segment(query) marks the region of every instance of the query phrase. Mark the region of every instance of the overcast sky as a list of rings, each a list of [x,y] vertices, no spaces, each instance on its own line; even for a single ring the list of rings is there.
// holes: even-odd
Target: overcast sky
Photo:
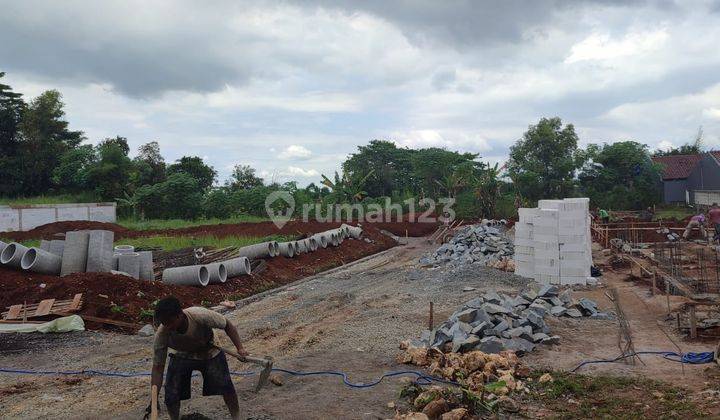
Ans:
[[[88,1],[0,1],[0,71],[8,72],[3,81],[30,98],[51,87],[62,91],[71,128],[84,131],[92,144],[115,134],[127,137],[134,152],[140,144],[156,140],[168,162],[185,155],[200,155],[226,178],[234,164],[252,164],[266,179],[318,182],[320,173],[331,174],[356,147],[378,137],[412,148],[434,146],[478,153],[489,162],[504,162],[510,145],[538,118],[556,116],[574,124],[583,144],[633,139],[657,148],[689,142],[702,125],[707,148],[720,148],[720,1],[491,1],[288,1],[284,2]]]

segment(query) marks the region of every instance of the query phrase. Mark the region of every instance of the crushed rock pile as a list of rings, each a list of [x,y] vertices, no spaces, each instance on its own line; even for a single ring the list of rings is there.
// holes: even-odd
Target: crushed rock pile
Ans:
[[[402,346],[407,351],[399,357],[399,361],[427,367],[430,374],[436,377],[458,382],[465,391],[437,386],[431,386],[424,389],[418,389],[411,396],[411,412],[403,414],[397,413],[395,419],[464,419],[473,418],[472,408],[476,405],[471,400],[490,401],[496,400],[501,406],[514,401],[505,395],[518,391],[528,392],[523,380],[530,376],[530,369],[520,361],[517,355],[511,351],[504,351],[497,354],[487,354],[480,351],[473,351],[465,354],[453,353],[445,354],[435,348],[425,349],[414,347],[408,342],[404,342]]]
[[[560,336],[551,336],[551,331],[543,319],[547,315],[577,318],[585,316],[597,319],[611,319],[612,315],[598,311],[597,304],[586,297],[575,302],[569,290],[560,292],[557,286],[532,284],[514,297],[490,291],[467,302],[446,321],[432,331],[426,329],[419,340],[413,340],[410,344],[410,348],[436,348],[444,352],[461,353],[479,350],[485,353],[499,353],[505,350],[514,350],[520,355],[533,350],[539,344],[559,344]]]
[[[485,224],[478,224],[462,227],[449,242],[442,245],[433,253],[420,259],[421,265],[430,266],[450,262],[457,262],[463,264],[470,264],[477,263],[509,271],[514,271],[514,264],[511,258],[514,254],[514,244],[502,234],[499,228]]]

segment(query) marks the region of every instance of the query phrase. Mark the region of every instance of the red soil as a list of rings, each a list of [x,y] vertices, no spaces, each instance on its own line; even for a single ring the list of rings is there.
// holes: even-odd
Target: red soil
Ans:
[[[290,259],[278,257],[267,260],[267,269],[259,274],[239,277],[220,285],[210,285],[203,288],[184,286],[165,285],[159,282],[147,282],[107,273],[78,273],[65,277],[41,275],[0,267],[0,307],[4,310],[8,306],[25,302],[34,303],[44,299],[71,299],[75,293],[84,293],[84,304],[80,313],[95,316],[140,324],[151,321],[140,317],[140,310],[150,308],[154,301],[170,294],[176,295],[185,306],[200,305],[204,301],[216,304],[224,300],[237,300],[347,263],[392,247],[396,243],[373,226],[365,226],[365,235],[374,242],[368,243],[363,240],[347,240],[336,248],[330,247]],[[265,235],[272,234],[258,226],[243,232],[244,225],[229,225],[211,228],[207,231],[202,228],[189,228],[196,234],[219,234],[232,229],[232,234]],[[310,229],[302,229],[302,225],[291,222],[280,231],[286,234],[296,233],[303,234],[327,229],[327,225],[311,225]],[[87,328],[107,328],[109,327],[88,322]],[[81,222],[77,228],[89,228],[86,222]],[[112,311],[113,304],[123,311]],[[44,234],[50,234],[51,229],[45,228]],[[105,224],[104,228],[115,226],[111,224]],[[96,223],[91,228],[100,228]],[[239,231],[233,228],[237,226],[241,227]]]
[[[47,224],[25,232],[12,232],[2,233],[3,237],[18,241],[33,239],[52,239],[55,234],[76,230],[88,230],[95,229],[110,230],[115,233],[115,239],[144,237],[151,236],[208,236],[212,235],[217,237],[236,236],[246,236],[263,237],[273,235],[296,235],[316,233],[339,227],[342,223],[328,223],[313,221],[306,222],[298,221],[290,221],[280,229],[271,222],[207,225],[176,229],[134,231],[115,224],[109,223],[82,221],[67,221]],[[438,225],[437,223],[414,223],[406,222],[374,223],[362,223],[364,227],[372,226],[378,229],[383,229],[399,236],[405,236],[407,231],[408,236],[419,237],[428,235],[435,231]]]

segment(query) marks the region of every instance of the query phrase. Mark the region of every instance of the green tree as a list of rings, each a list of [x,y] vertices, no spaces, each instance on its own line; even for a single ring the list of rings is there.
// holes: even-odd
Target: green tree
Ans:
[[[69,131],[67,122],[63,119],[65,113],[63,109],[64,105],[61,99],[61,94],[55,90],[50,90],[43,93],[34,99],[30,103],[23,111],[19,128],[21,135],[21,156],[23,172],[23,193],[30,195],[44,193],[51,187],[51,179],[54,169],[58,165],[60,157],[67,151],[77,147],[83,139],[83,133],[79,131]]]
[[[195,179],[202,191],[206,191],[212,186],[215,181],[217,174],[213,167],[206,165],[200,157],[192,156],[183,156],[183,157],[167,168],[168,176],[182,172],[186,173]]]
[[[675,155],[698,154],[702,153],[704,148],[703,145],[703,140],[704,134],[702,126],[698,128],[698,131],[694,140],[692,143],[686,143],[676,148],[671,148],[668,150],[663,150],[657,149],[653,154],[653,156],[668,156]]]
[[[578,138],[572,124],[562,125],[560,118],[542,118],[536,125],[531,125],[521,140],[519,140],[511,147],[507,170],[509,176],[522,196],[534,200],[545,198],[561,198],[571,195],[574,187],[574,173],[583,163],[583,153],[577,148]]]
[[[10,86],[0,82],[0,195],[15,195],[22,191],[22,168],[20,156],[20,146],[19,125],[26,106],[20,93],[13,92]],[[0,80],[5,74],[4,72],[0,72]]]
[[[153,185],[144,185],[135,192],[135,198],[138,207],[145,217],[167,219],[195,219],[201,214],[203,199],[202,191],[197,181],[194,177],[182,171],[168,175],[166,181]]]
[[[137,172],[137,185],[152,185],[164,181],[166,177],[166,162],[161,154],[159,145],[155,140],[140,146],[138,150],[138,154],[133,161]]]
[[[73,149],[67,151],[60,157],[59,162],[53,171],[52,182],[61,189],[72,192],[79,192],[87,187],[88,177],[88,172],[92,166],[96,163],[97,158],[95,150],[92,145],[81,145]]]
[[[393,142],[378,140],[373,140],[367,145],[358,147],[358,152],[351,155],[342,165],[343,172],[348,174],[351,178],[364,176],[365,174],[372,173],[364,186],[370,196],[388,196],[394,191],[400,191],[414,188],[411,158],[414,150],[398,148]]]
[[[471,153],[460,153],[439,148],[427,148],[416,150],[411,157],[414,178],[416,178],[420,186],[426,194],[435,197],[448,194],[456,193],[464,184],[463,178],[470,175],[474,171],[482,168],[482,163],[476,161],[479,155]]]
[[[589,197],[594,204],[602,208],[623,209],[642,209],[659,202],[661,197],[660,185],[661,179],[659,167],[653,163],[647,146],[633,141],[626,141],[610,144],[605,144],[601,147],[594,145],[588,145],[587,152],[589,161],[583,168],[579,175],[580,185],[583,193]]]
[[[230,179],[227,183],[227,186],[233,191],[250,189],[263,185],[263,179],[255,175],[255,169],[248,165],[235,165]]]
[[[113,200],[122,197],[131,189],[130,180],[132,179],[134,167],[132,162],[127,155],[129,148],[124,138],[119,137],[105,139],[96,147],[97,157],[97,161],[88,169],[87,178],[87,182],[89,187],[94,189],[96,194],[102,199]]]

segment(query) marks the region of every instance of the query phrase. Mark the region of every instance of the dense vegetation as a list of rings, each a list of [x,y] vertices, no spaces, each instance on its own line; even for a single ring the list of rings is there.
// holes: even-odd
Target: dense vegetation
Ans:
[[[50,90],[27,102],[9,86],[0,83],[0,197],[57,196],[117,201],[122,215],[134,219],[184,219],[265,216],[265,199],[272,191],[283,190],[291,193],[298,209],[304,204],[316,204],[325,213],[328,205],[346,203],[359,204],[366,208],[392,203],[421,210],[428,208],[424,199],[453,198],[455,214],[461,218],[492,217],[512,217],[517,206],[534,205],[538,199],[589,195],[594,206],[616,209],[638,209],[658,202],[660,198],[660,168],[653,164],[648,146],[630,141],[579,148],[577,135],[572,124],[564,125],[559,118],[544,118],[529,128],[510,150],[509,161],[501,168],[482,162],[477,154],[451,151],[440,148],[411,149],[398,147],[391,141],[373,140],[357,149],[342,165],[342,171],[303,188],[294,182],[268,184],[249,166],[237,165],[230,178],[219,185],[216,171],[199,157],[185,156],[173,163],[166,163],[156,141],[142,145],[132,159],[126,137],[105,138],[94,145],[88,144],[82,132],[67,129],[60,92]],[[701,150],[699,141],[662,154]],[[436,207],[434,212],[439,213],[444,209]]]

